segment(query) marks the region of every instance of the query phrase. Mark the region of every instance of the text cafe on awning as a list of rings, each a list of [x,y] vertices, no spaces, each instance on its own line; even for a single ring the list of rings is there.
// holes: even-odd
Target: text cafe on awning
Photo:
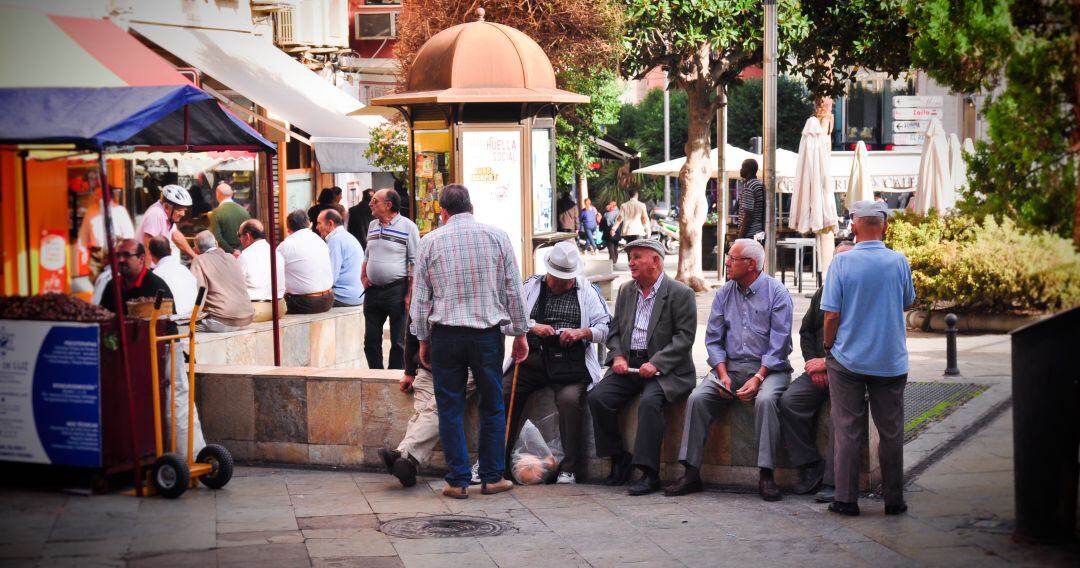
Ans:
[[[525,276],[535,271],[535,249],[557,237],[555,221],[555,121],[560,105],[589,102],[589,97],[558,89],[549,59],[537,43],[517,29],[484,20],[453,26],[432,36],[419,50],[409,71],[405,91],[372,99],[372,106],[392,107],[400,111],[408,123],[413,216],[423,235],[439,226],[438,192],[445,184],[458,183],[468,186],[477,220],[502,228],[509,234]]]
[[[345,187],[345,179],[381,171],[362,156],[370,141],[369,129],[386,120],[377,116],[346,116],[364,106],[283,52],[266,39],[244,31],[182,27],[133,21],[129,29],[178,67],[196,69],[198,86],[217,98],[240,117],[257,122],[265,136],[280,146],[276,171],[280,218],[295,209],[307,209],[322,188],[337,185]]]

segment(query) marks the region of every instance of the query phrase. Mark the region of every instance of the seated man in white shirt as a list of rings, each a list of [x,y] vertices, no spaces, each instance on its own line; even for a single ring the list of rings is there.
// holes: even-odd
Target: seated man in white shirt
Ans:
[[[195,278],[189,270],[180,261],[177,255],[173,255],[169,241],[164,236],[154,236],[149,241],[149,252],[152,260],[157,266],[151,271],[166,282],[172,292],[175,312],[181,318],[188,319],[192,313],[197,294],[197,283]]]
[[[248,294],[255,312],[253,323],[272,320],[271,289],[270,245],[265,238],[264,226],[258,219],[249,219],[241,224],[238,231],[241,252],[238,259],[243,270]],[[285,314],[287,310],[283,297],[285,290],[284,262],[279,251],[276,255],[276,265],[277,299],[279,316]]]
[[[289,313],[298,314],[314,314],[329,311],[333,305],[334,297],[332,290],[333,280],[329,249],[326,243],[309,228],[310,222],[306,211],[296,209],[286,217],[286,226],[290,233],[286,239],[278,245],[277,251],[284,261],[284,267],[286,291],[284,297]]]

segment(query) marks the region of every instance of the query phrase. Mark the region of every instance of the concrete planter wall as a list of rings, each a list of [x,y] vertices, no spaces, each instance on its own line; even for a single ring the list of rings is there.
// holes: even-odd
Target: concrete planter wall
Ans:
[[[197,370],[196,400],[207,441],[226,445],[238,461],[382,468],[377,449],[397,446],[413,413],[411,397],[397,389],[401,371],[354,369],[333,370],[297,367],[237,366],[198,365]],[[730,412],[711,426],[703,474],[707,483],[756,488],[758,475],[752,405],[732,404]],[[683,472],[676,459],[680,445],[685,404],[671,405],[666,411],[667,425],[661,455],[663,479],[671,481]],[[578,473],[583,480],[598,480],[607,475],[608,461],[596,458],[591,421],[586,408],[581,449],[586,457]],[[860,486],[865,490],[880,484],[876,430],[868,423],[869,433],[861,451]],[[531,399],[525,414],[535,419],[556,412],[552,393],[546,391]],[[783,486],[793,486],[798,476],[781,449],[776,480]],[[470,401],[465,420],[469,448],[475,457],[477,421],[476,401]],[[636,401],[621,416],[626,444],[632,448],[637,406]],[[827,443],[828,406],[818,418],[818,446],[824,453]],[[442,473],[446,462],[439,447],[425,472]]]

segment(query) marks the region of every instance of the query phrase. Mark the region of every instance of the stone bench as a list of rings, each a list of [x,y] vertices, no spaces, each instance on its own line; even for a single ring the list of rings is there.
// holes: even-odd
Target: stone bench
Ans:
[[[401,371],[328,368],[197,365],[196,398],[206,440],[227,446],[238,461],[382,468],[377,449],[396,446],[403,436],[412,411],[412,397],[397,390]],[[726,415],[711,426],[702,475],[709,484],[756,489],[757,474],[752,405],[734,404]],[[661,454],[663,480],[673,480],[683,471],[676,458],[681,440],[685,402],[666,409],[667,426]],[[584,460],[579,473],[583,481],[602,479],[608,471],[608,461],[595,457],[591,418],[586,407],[582,428]],[[880,482],[876,451],[876,433],[872,430],[861,451],[860,486],[867,490]],[[532,398],[526,408],[526,416],[537,418],[554,412],[554,395],[547,389]],[[798,479],[782,449],[778,458],[777,483],[788,488]],[[474,400],[468,407],[465,422],[470,452],[476,452],[477,408]],[[621,414],[625,441],[632,447],[636,425],[636,401]],[[445,470],[445,461],[439,448],[425,472],[439,473]],[[818,420],[818,447],[824,450],[827,412],[820,413]]]

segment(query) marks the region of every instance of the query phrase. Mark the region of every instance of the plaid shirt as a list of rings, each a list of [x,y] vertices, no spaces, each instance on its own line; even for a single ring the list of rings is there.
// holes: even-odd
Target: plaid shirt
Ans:
[[[472,214],[461,213],[452,216],[446,225],[422,237],[414,271],[414,287],[410,312],[412,332],[423,342],[429,339],[431,326],[435,324],[483,329],[509,324],[510,335],[524,335],[529,327],[519,269],[508,235],[502,230],[476,222]]]
[[[562,329],[577,329],[581,323],[581,311],[578,298],[578,286],[576,280],[571,289],[562,294],[555,295],[547,286],[546,279],[541,284],[542,288],[541,293],[545,296],[546,306],[541,314],[541,303],[538,299],[530,315],[532,320],[549,325],[557,330]]]

